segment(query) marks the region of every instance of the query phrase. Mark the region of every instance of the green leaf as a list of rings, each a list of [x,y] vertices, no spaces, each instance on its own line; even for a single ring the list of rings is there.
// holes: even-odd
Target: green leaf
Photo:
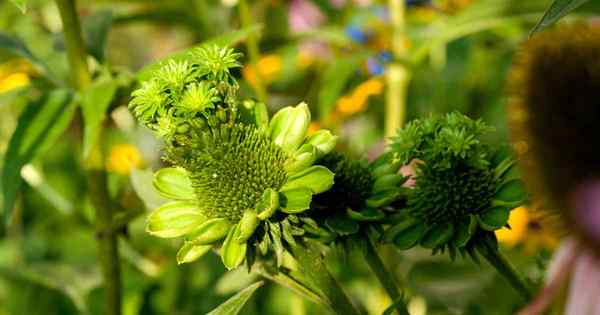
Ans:
[[[548,27],[569,13],[588,1],[589,0],[554,0],[550,7],[546,11],[541,19],[535,26],[531,31],[531,35]]]
[[[76,103],[72,101],[72,94],[66,90],[59,89],[48,93],[37,100],[28,104],[19,118],[16,129],[10,140],[5,157],[4,166],[2,173],[2,183],[4,218],[7,223],[10,219],[11,213],[18,190],[22,182],[20,174],[22,166],[49,149],[68,127],[70,123],[76,108]]]
[[[308,188],[297,188],[293,189],[280,191],[280,203],[282,211],[290,214],[302,212],[309,209],[312,198],[312,191]]]
[[[403,250],[409,249],[416,245],[420,241],[424,234],[426,229],[425,224],[422,222],[411,226],[407,228],[396,234],[393,240],[394,245],[400,249]]]
[[[252,285],[241,291],[220,305],[208,314],[206,315],[234,315],[239,314],[243,307],[247,302],[256,290],[262,286],[265,283],[261,281]]]
[[[240,233],[240,228],[239,223],[230,229],[221,249],[221,255],[222,261],[226,268],[230,270],[235,268],[239,266],[243,261],[245,257],[247,248],[246,242],[241,243],[237,242],[237,238],[239,237]]]
[[[479,216],[479,225],[484,229],[488,231],[493,231],[501,228],[507,224],[509,217],[511,209],[503,206],[497,206],[499,207],[494,207],[487,210]]]
[[[112,23],[112,12],[108,10],[101,10],[85,17],[82,20],[82,29],[86,47],[89,54],[101,62],[104,60],[104,55],[106,43]]]
[[[146,231],[153,235],[164,238],[171,238],[181,236],[192,231],[206,220],[206,217],[199,212],[195,203],[182,201],[176,201],[164,205],[155,210],[149,215],[147,220]]]
[[[163,197],[178,200],[191,200],[195,199],[194,190],[193,188],[187,172],[182,168],[173,167],[169,168],[165,168],[161,169],[154,174],[153,185],[154,187]]]
[[[288,190],[298,188],[309,188],[314,195],[326,191],[332,187],[334,180],[334,174],[330,170],[323,166],[319,165],[314,165],[290,177],[287,182],[283,185],[282,190]]]
[[[182,264],[192,262],[196,260],[206,254],[212,247],[212,245],[197,245],[192,242],[185,242],[183,246],[178,250],[176,257],[178,264]]]
[[[322,119],[326,117],[333,110],[335,103],[343,92],[349,80],[353,78],[364,56],[355,57],[338,58],[328,65],[323,74],[318,95],[318,108],[319,118]]]
[[[27,10],[27,0],[11,0],[12,3],[20,10],[22,14],[25,14]]]
[[[345,216],[337,215],[339,216],[333,216],[325,220],[325,225],[333,231],[341,235],[348,235],[357,233],[360,227],[358,223]]]
[[[84,90],[82,94],[82,111],[84,123],[83,152],[84,159],[87,159],[92,149],[96,144],[100,137],[103,121],[106,116],[106,112],[110,105],[113,99],[117,89],[117,83],[113,80],[109,78],[104,80],[94,82],[91,86]]]
[[[182,61],[186,60],[193,63],[194,56],[190,53],[197,48],[205,46],[217,45],[222,46],[232,46],[244,40],[252,35],[258,35],[263,27],[259,25],[251,25],[251,26],[229,33],[215,37],[193,47],[173,54],[167,57],[147,65],[140,70],[137,74],[137,79],[140,81],[145,81],[159,68],[170,60],[177,61]]]
[[[452,223],[448,223],[444,225],[438,225],[431,228],[426,232],[421,241],[421,245],[426,248],[435,248],[443,245],[451,239],[454,234],[454,227]]]
[[[202,245],[211,244],[221,239],[226,236],[231,227],[231,225],[227,219],[223,218],[214,218],[206,221],[192,231],[189,238],[194,244],[198,245]]]

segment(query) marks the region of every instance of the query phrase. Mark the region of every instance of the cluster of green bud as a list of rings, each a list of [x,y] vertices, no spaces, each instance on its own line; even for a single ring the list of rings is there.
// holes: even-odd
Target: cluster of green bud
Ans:
[[[449,249],[452,258],[458,252],[466,251],[471,254],[478,241],[494,239],[493,231],[504,227],[507,223],[510,211],[525,202],[525,195],[522,183],[516,174],[515,163],[507,150],[495,150],[482,141],[482,136],[492,130],[481,121],[475,121],[459,113],[452,113],[442,117],[435,117],[411,122],[405,128],[400,130],[390,146],[393,159],[396,163],[410,165],[414,168],[415,186],[406,192],[406,203],[396,224],[386,231],[385,239],[396,244],[399,248],[407,249],[419,244],[435,251]]]

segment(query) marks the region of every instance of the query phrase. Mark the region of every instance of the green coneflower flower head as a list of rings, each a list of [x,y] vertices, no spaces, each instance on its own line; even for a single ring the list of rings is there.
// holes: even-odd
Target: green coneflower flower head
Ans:
[[[312,211],[305,213],[318,223],[320,228],[316,229],[306,225],[305,230],[323,241],[337,241],[344,237],[358,233],[361,228],[366,228],[369,233],[376,232],[380,229],[379,222],[383,221],[387,213],[386,208],[400,196],[401,186],[406,179],[398,173],[399,164],[393,165],[389,163],[383,157],[371,163],[365,160],[352,159],[340,153],[332,152],[316,162],[335,172],[334,184],[332,188],[326,192],[317,196],[311,206]]]
[[[396,162],[407,165],[410,163],[415,169],[415,186],[406,193],[406,207],[400,210],[404,213],[396,224],[386,231],[385,239],[402,249],[408,249],[418,244],[435,251],[448,249],[453,259],[457,251],[474,255],[474,249],[479,240],[494,238],[493,231],[501,228],[507,224],[510,211],[524,202],[525,196],[523,186],[516,174],[515,163],[507,150],[494,150],[482,141],[480,137],[492,130],[482,122],[473,120],[459,113],[452,113],[445,116],[412,121],[403,129],[399,130],[390,147],[393,158]]]
[[[160,169],[155,175],[154,185],[158,192],[174,201],[155,210],[148,219],[147,232],[160,237],[185,237],[185,242],[178,254],[178,262],[183,263],[195,260],[224,238],[220,253],[224,264],[231,269],[241,264],[246,256],[255,254],[253,246],[259,246],[261,253],[265,254],[270,246],[275,249],[279,264],[285,248],[283,242],[294,243],[294,237],[301,234],[293,225],[300,223],[296,215],[309,209],[313,196],[329,189],[333,183],[333,173],[323,166],[313,165],[316,160],[333,149],[337,138],[328,131],[321,130],[310,136],[306,136],[311,115],[306,104],[280,109],[269,122],[264,103],[244,102],[233,120],[227,120],[213,126],[196,139],[202,144],[191,143],[190,150],[173,151],[170,159],[176,167]]]

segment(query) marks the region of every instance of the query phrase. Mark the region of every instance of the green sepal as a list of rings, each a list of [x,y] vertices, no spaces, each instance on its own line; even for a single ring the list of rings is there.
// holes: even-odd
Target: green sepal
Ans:
[[[287,190],[299,188],[309,188],[314,195],[326,191],[332,187],[334,180],[334,174],[330,170],[323,166],[319,165],[315,165],[291,176],[280,190]]]
[[[525,188],[521,180],[517,179],[514,179],[503,184],[494,195],[493,199],[501,201],[510,203],[523,201],[526,197],[526,193]]]
[[[183,246],[179,250],[176,255],[177,263],[180,264],[189,263],[194,261],[206,254],[212,247],[212,245],[197,245],[191,242],[185,242]]]
[[[402,250],[406,250],[411,248],[417,244],[422,238],[425,232],[426,227],[424,222],[420,222],[407,228],[396,234],[393,240],[394,245],[398,248]]]
[[[271,188],[267,188],[264,192],[260,200],[256,206],[257,217],[261,220],[265,220],[271,217],[279,207],[279,194],[275,190]]]
[[[394,201],[398,198],[400,194],[400,190],[396,189],[389,189],[387,190],[378,192],[373,196],[366,200],[366,205],[369,207],[375,208],[390,204],[390,203]]]
[[[321,157],[332,151],[335,147],[338,137],[333,135],[329,130],[319,130],[310,136],[306,141],[306,143],[311,145],[315,147],[317,151],[318,157]]]
[[[310,121],[310,112],[307,105],[304,102],[294,107],[286,107],[278,111],[273,117],[269,125],[269,134],[274,143],[280,147],[281,147],[284,152],[291,154],[302,144],[305,139]]]
[[[401,222],[387,229],[384,233],[383,240],[387,243],[392,242],[397,235],[405,230],[410,228],[420,222],[416,219],[408,217],[409,218],[404,218]]]
[[[345,216],[339,215],[334,216],[330,217],[325,220],[325,224],[328,228],[337,233],[343,236],[348,235],[354,234],[358,232],[360,227],[358,223]]]
[[[312,193],[311,189],[307,188],[293,188],[295,189],[284,190],[279,192],[279,199],[280,207],[282,212],[290,214],[299,213],[309,209],[312,198]]]
[[[467,219],[460,223],[456,229],[456,231],[452,240],[452,244],[456,247],[462,247],[466,245],[475,233],[478,226],[478,221],[476,217],[470,214]]]
[[[510,208],[501,206],[496,206],[498,207],[493,207],[487,210],[478,216],[479,226],[483,229],[489,231],[494,231],[503,227],[507,224],[510,214]]]
[[[268,112],[265,104],[261,102],[257,102],[253,100],[244,100],[240,109],[240,115],[242,120],[247,123],[251,123],[256,125],[260,130],[267,130],[269,121]]]
[[[267,255],[271,242],[269,234],[265,232],[262,239],[259,241],[258,246],[259,251],[263,256]]]
[[[439,247],[447,243],[453,237],[454,233],[454,226],[450,222],[445,224],[435,225],[428,230],[424,235],[420,242],[423,247],[427,248],[431,248],[431,249]]]
[[[347,208],[346,211],[347,214],[351,219],[359,221],[377,221],[383,219],[385,216],[384,212],[376,208],[370,208],[368,207],[358,212],[351,209],[352,208]]]
[[[393,174],[387,174],[377,178],[373,185],[373,192],[379,192],[390,189],[390,188],[394,188],[398,186],[403,182],[404,178],[404,177],[399,175]]]
[[[385,163],[381,165],[380,165],[373,169],[372,174],[373,178],[378,178],[388,174],[396,174],[399,169],[399,163],[393,164],[389,163]]]
[[[210,219],[204,222],[190,233],[189,239],[193,244],[198,245],[204,245],[211,244],[221,239],[226,236],[231,227],[231,225],[227,219],[223,218],[213,218],[215,219]]]
[[[241,218],[239,223],[240,229],[240,233],[236,240],[237,242],[242,243],[247,241],[252,235],[258,226],[260,221],[255,210],[246,210]]]
[[[317,158],[317,149],[313,145],[309,144],[303,144],[285,163],[284,167],[288,174],[292,174],[296,172],[301,171],[313,165]]]
[[[172,167],[170,168],[162,168],[154,174],[153,185],[160,195],[166,198],[177,200],[193,200],[195,197],[193,187],[186,171],[181,168]]]
[[[229,270],[233,269],[237,267],[242,263],[244,259],[246,254],[247,246],[246,242],[240,243],[236,241],[240,234],[240,228],[239,223],[229,230],[229,231],[221,249],[221,255],[222,261],[225,266]]]
[[[148,217],[146,227],[146,231],[153,235],[164,238],[169,238],[178,237],[193,231],[197,226],[205,221],[206,217],[199,212],[195,203],[186,201],[176,201],[174,202],[168,203],[154,210]]]

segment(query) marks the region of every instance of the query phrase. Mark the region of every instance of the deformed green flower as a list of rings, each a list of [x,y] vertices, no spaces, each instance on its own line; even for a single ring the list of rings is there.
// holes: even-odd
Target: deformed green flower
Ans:
[[[196,50],[193,53],[197,58],[200,61],[198,70],[201,75],[209,75],[209,79],[225,80],[230,77],[230,69],[240,67],[242,66],[237,60],[242,56],[241,53],[236,53],[233,49],[216,45],[210,45]]]
[[[252,250],[247,249],[257,243],[261,253],[265,253],[264,248],[274,248],[279,262],[283,253],[282,240],[294,244],[293,235],[300,235],[293,225],[300,222],[295,215],[309,209],[313,195],[327,191],[333,184],[333,173],[323,166],[313,165],[315,160],[333,149],[337,138],[322,130],[310,138],[306,136],[310,115],[308,107],[303,103],[297,106],[283,108],[269,121],[264,119],[266,112],[264,104],[252,104],[242,108],[237,120],[215,124],[198,139],[203,142],[193,150],[181,154],[185,157],[178,157],[178,151],[170,158],[178,167],[160,169],[155,175],[154,186],[161,195],[174,201],[155,210],[148,219],[147,232],[160,237],[174,237],[185,236],[186,241],[178,254],[179,263],[190,262],[205,253],[209,247],[224,239],[221,249],[221,258],[228,269],[237,267]]]
[[[504,227],[507,223],[510,211],[523,203],[526,197],[523,186],[516,173],[514,161],[507,150],[494,150],[481,141],[481,136],[490,129],[479,121],[474,121],[456,112],[444,117],[413,121],[400,131],[391,146],[395,160],[407,165],[412,160],[415,170],[415,186],[406,193],[406,205],[402,210],[402,215],[393,226],[386,231],[385,240],[392,242],[401,249],[408,249],[418,244],[436,251],[448,249],[452,259],[458,252],[471,254],[476,259],[474,249],[482,240],[495,239],[493,231]]]
[[[189,86],[183,94],[181,101],[174,106],[180,108],[185,115],[194,117],[198,112],[207,115],[209,109],[214,109],[214,104],[220,101],[217,89],[209,83],[205,81],[200,81],[202,82],[190,84]]]

